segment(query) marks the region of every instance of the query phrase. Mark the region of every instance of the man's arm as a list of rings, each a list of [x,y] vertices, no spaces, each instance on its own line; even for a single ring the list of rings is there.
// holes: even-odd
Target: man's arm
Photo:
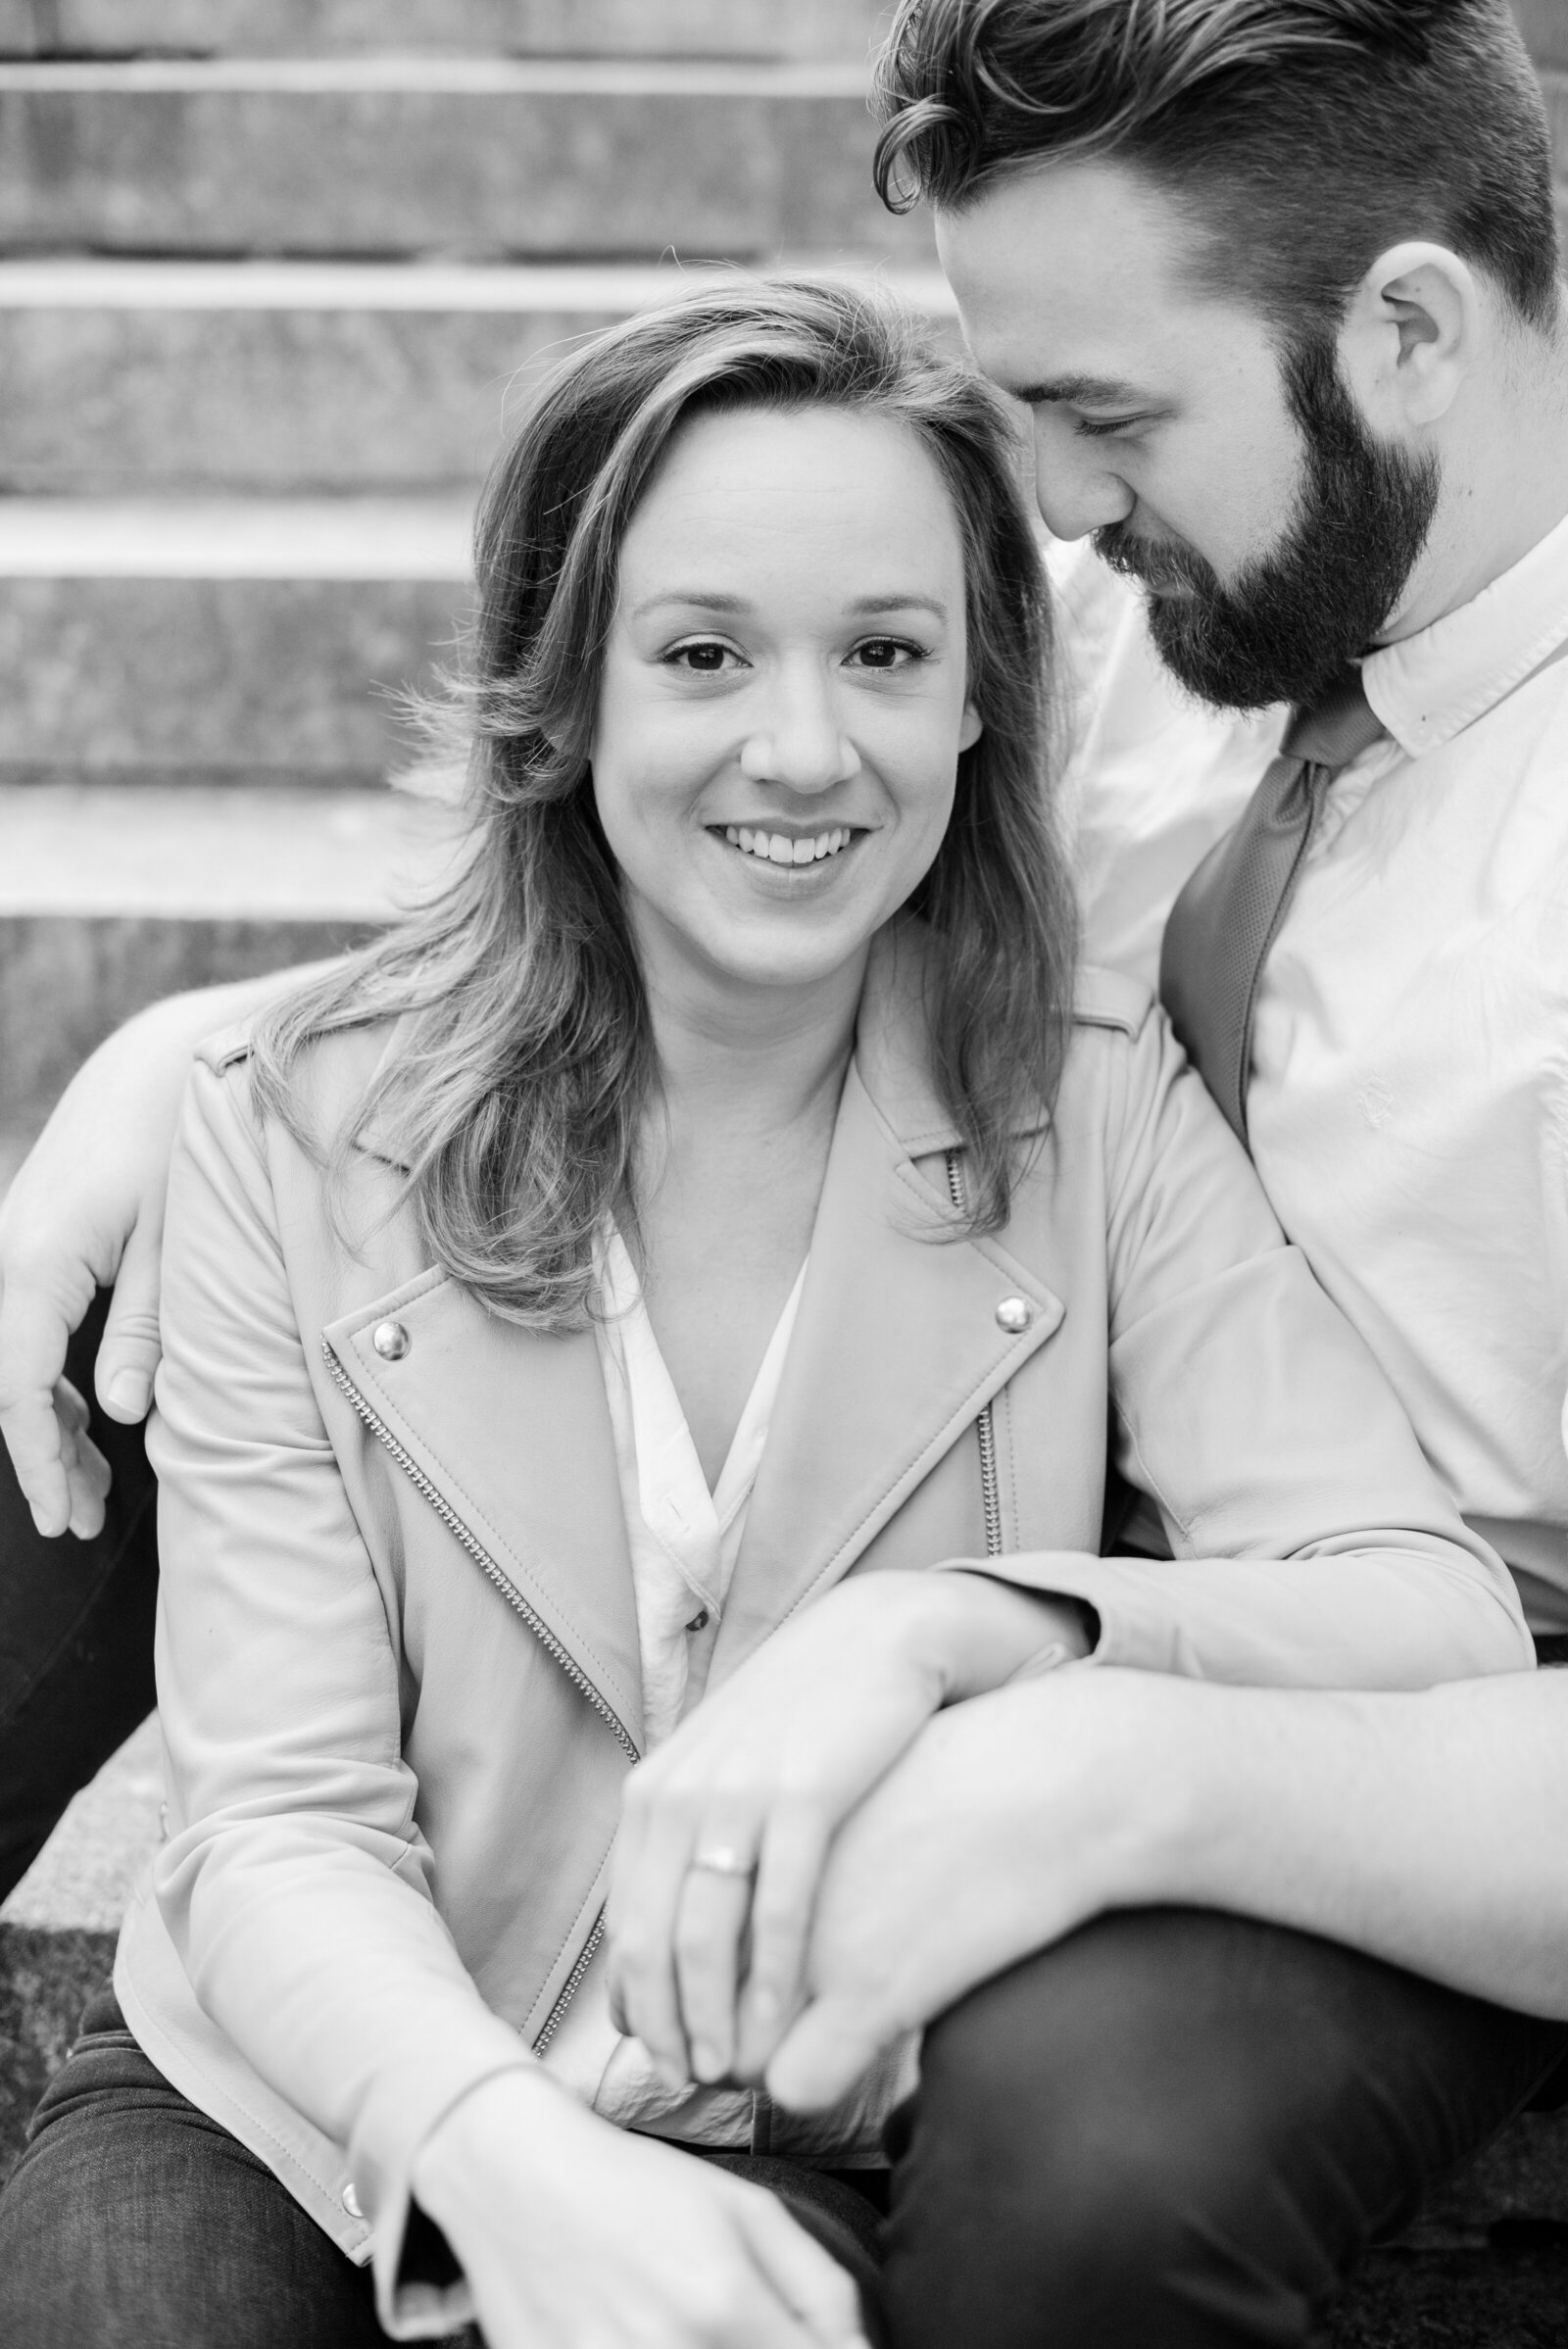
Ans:
[[[202,1038],[244,1017],[329,966],[323,963],[173,997],[136,1015],[96,1050],[72,1081],[0,1206],[0,1431],[40,1533],[91,1536],[101,1527],[108,1471],[84,1432],[85,1413],[62,1377],[68,1342],[99,1286],[116,1290],[94,1374],[99,1400],[111,1417],[130,1423],[146,1415],[159,1355],[158,1299],[165,1187],[180,1102],[193,1051]]]
[[[1507,2006],[1568,2020],[1568,1673],[1506,1676],[1407,1694],[1250,1689],[1087,1667],[987,1695],[939,1715],[840,1832],[821,1884],[808,1967],[813,1999],[775,2054],[766,2080],[783,2105],[814,2110],[836,2100],[882,2046],[947,2008],[966,1990],[1108,1908],[1176,1904],[1222,1908],[1322,1934]]]

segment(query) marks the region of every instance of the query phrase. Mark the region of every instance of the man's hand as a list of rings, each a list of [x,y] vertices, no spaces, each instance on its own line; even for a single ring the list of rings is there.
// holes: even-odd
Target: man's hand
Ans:
[[[1088,1638],[1081,1609],[979,1575],[958,1573],[881,1573],[849,1580],[778,1630],[629,1780],[609,1905],[612,1990],[623,2027],[643,2039],[667,2080],[758,2078],[796,2007],[818,1876],[835,1831],[938,1710],[1031,1665],[1082,1653]]]
[[[168,1168],[190,1058],[202,1038],[246,1015],[312,971],[280,974],[171,999],[137,1015],[97,1050],[74,1078],[0,1206],[0,1431],[40,1533],[90,1538],[102,1527],[110,1472],[85,1433],[85,1406],[63,1377],[68,1343],[99,1288],[113,1286],[114,1296],[96,1364],[95,1388],[105,1413],[127,1424],[147,1414],[160,1351],[158,1314],[160,1259]]]
[[[839,1832],[821,1877],[807,1965],[808,2000],[766,2067],[766,2086],[781,2106],[798,2111],[826,2110],[846,2095],[884,2048],[1011,1964],[1053,1943],[1105,1908],[1158,1897],[1157,1857],[1165,1831],[1179,1823],[1181,1799],[1161,1766],[1165,1685],[1154,1675],[1068,1670],[979,1697],[935,1716]]]

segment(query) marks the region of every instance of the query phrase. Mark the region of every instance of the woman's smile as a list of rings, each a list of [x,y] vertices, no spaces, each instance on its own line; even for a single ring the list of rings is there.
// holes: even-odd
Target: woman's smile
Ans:
[[[744,856],[793,873],[825,865],[838,858],[859,839],[865,837],[865,827],[856,828],[840,823],[804,832],[794,826],[763,822],[760,824],[731,824],[708,827],[710,838],[721,838]]]

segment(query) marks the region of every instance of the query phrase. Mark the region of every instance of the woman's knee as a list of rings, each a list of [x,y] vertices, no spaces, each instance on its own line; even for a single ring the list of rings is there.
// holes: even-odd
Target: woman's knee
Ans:
[[[164,2080],[123,2031],[83,2039],[44,2098],[28,2147],[0,2199],[0,2339],[14,2349],[346,2349],[382,2340],[366,2276],[352,2267],[254,2156]]]

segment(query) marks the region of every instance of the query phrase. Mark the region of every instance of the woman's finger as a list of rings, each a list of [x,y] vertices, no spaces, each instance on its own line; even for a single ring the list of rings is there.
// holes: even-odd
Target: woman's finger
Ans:
[[[717,1871],[696,1863],[686,1873],[677,1912],[674,1941],[675,1972],[681,2015],[696,2079],[704,2083],[718,2080],[731,2072],[735,2057],[737,1994],[743,1947],[752,1901],[752,1877],[748,1874]]]
[[[751,1911],[747,1971],[738,2005],[734,2069],[739,2079],[760,2080],[782,2034],[801,2002],[812,1916],[830,1838],[828,1824],[821,1809],[802,1802],[777,1805],[766,1826]]]

